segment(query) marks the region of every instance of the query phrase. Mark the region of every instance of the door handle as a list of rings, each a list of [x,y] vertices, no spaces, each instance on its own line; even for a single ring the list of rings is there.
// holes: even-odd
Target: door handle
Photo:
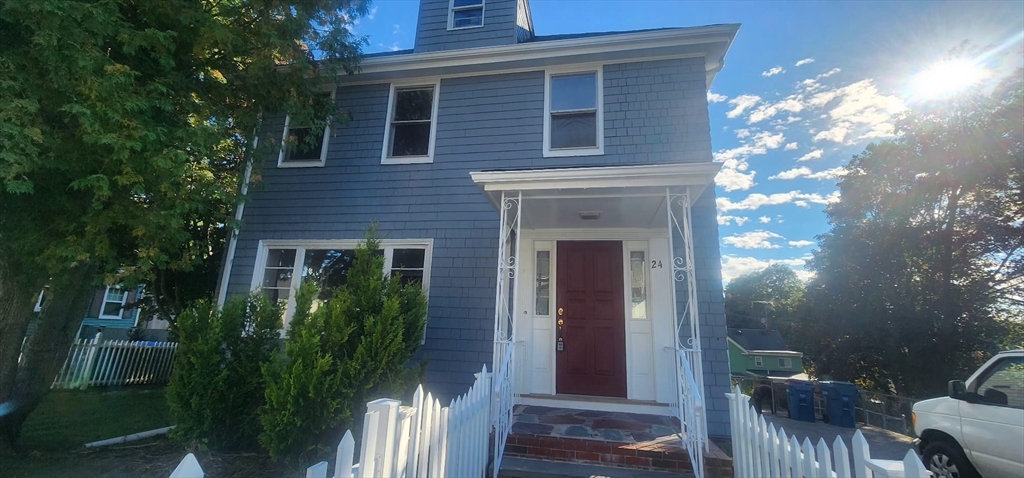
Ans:
[[[563,319],[558,319],[557,324],[558,326],[562,326],[564,322]]]

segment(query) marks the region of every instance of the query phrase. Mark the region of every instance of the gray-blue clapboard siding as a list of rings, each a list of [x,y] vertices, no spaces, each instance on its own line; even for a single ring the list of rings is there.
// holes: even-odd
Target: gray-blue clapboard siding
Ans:
[[[417,53],[515,44],[517,40],[517,0],[485,0],[483,26],[448,31],[449,0],[421,0],[414,49]]]
[[[544,71],[536,71],[441,79],[434,162],[430,164],[380,165],[389,90],[389,84],[342,86],[337,91],[337,102],[351,114],[351,122],[333,128],[325,167],[276,169],[276,154],[269,157],[259,172],[263,184],[252,189],[252,199],[246,206],[228,287],[230,295],[246,293],[250,286],[259,239],[358,239],[373,220],[389,238],[432,238],[434,242],[427,338],[421,354],[430,360],[426,379],[436,393],[453,396],[464,391],[483,362],[491,366],[498,215],[469,176],[470,171],[696,162],[712,161],[703,58],[694,58],[606,65],[604,69],[604,101],[605,155],[545,159],[542,154]],[[729,374],[713,187],[707,189],[693,211],[695,248],[702,327],[710,433],[728,435],[728,406],[718,398],[728,387]],[[278,142],[283,128],[283,116],[267,120],[263,137]]]

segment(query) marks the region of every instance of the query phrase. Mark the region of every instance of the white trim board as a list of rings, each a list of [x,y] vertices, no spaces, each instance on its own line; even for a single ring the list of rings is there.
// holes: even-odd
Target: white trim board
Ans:
[[[633,32],[559,40],[520,43],[499,46],[394,55],[366,58],[360,64],[361,74],[366,74],[464,66],[493,65],[492,72],[503,71],[501,64],[513,65],[517,62],[533,60],[550,60],[552,64],[564,64],[566,57],[614,52],[635,52],[638,58],[644,55],[639,50],[663,47],[696,47],[705,58],[705,68],[707,72],[707,89],[724,64],[724,58],[739,29],[739,23],[707,26],[678,28],[641,32]]]

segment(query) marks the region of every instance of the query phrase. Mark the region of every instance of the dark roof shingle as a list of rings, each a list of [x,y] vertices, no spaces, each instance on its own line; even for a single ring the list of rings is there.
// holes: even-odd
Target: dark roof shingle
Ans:
[[[728,329],[728,337],[737,343],[739,346],[748,351],[755,350],[763,350],[786,351],[788,348],[784,340],[779,332],[774,330],[769,331],[760,329]]]

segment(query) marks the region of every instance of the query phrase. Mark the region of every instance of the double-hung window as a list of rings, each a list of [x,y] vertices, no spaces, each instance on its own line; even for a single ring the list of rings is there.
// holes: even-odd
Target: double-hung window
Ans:
[[[325,125],[322,130],[301,124],[294,116],[288,115],[285,120],[284,129],[282,137],[282,145],[278,159],[278,167],[316,167],[325,165],[328,146],[328,139],[330,131],[330,125]],[[333,93],[324,95],[333,98]]]
[[[104,294],[104,298],[99,315],[100,319],[122,319],[122,312],[127,301],[128,291],[123,289],[119,286],[108,286]]]
[[[778,357],[778,363],[780,368],[787,369],[792,367],[792,362],[790,358],[784,358],[780,357],[779,359]]]
[[[599,67],[593,70],[558,73],[548,72],[546,76],[544,132],[544,156],[571,156],[603,154],[603,94],[601,69]]]
[[[264,241],[252,286],[261,289],[272,300],[283,302],[286,306],[286,324],[294,312],[294,292],[305,281],[315,281],[320,287],[319,300],[330,300],[332,291],[345,285],[355,258],[355,250],[359,242],[355,240],[293,242],[285,241]],[[379,253],[384,259],[384,269],[390,274],[398,274],[403,283],[420,283],[425,290],[429,290],[429,272],[432,242],[428,240],[383,240]]]
[[[403,86],[392,85],[387,120],[387,129],[382,157],[382,164],[432,163],[436,125],[439,82],[432,83]]]
[[[451,30],[480,27],[484,25],[484,0],[450,0],[449,16],[448,21],[448,29]]]

